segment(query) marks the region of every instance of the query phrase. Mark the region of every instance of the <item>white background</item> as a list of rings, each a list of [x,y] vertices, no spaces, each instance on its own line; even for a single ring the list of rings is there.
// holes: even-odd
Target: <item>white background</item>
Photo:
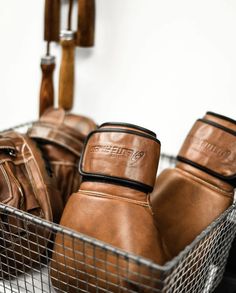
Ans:
[[[176,154],[185,136],[195,120],[201,117],[208,110],[218,112],[236,119],[236,0],[230,0],[127,0],[97,0],[96,45],[93,49],[76,49],[76,86],[74,112],[90,116],[98,123],[109,121],[120,121],[134,123],[154,130],[162,143],[162,151]],[[40,58],[45,53],[45,44],[43,40],[43,22],[44,0],[1,0],[0,13],[0,34],[1,38],[0,57],[0,129],[23,122],[36,119],[38,114],[38,98],[41,79]],[[56,95],[58,86],[58,71],[60,63],[60,47],[53,44],[52,53],[57,56],[57,70],[54,75]],[[64,19],[62,26],[66,27]]]

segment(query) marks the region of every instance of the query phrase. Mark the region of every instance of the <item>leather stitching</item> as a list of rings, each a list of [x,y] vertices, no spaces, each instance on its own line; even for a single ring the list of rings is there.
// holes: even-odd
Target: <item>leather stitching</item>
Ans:
[[[24,199],[24,194],[22,190],[22,188],[19,182],[14,175],[11,170],[10,166],[6,163],[5,166],[6,164],[6,168],[8,172],[8,176],[10,174],[11,177],[15,183],[19,191],[21,199],[20,202],[20,208],[21,210],[24,204],[25,198]]]
[[[147,204],[149,208],[152,215],[153,217],[154,215],[153,208],[152,207],[150,197],[150,193],[148,193],[147,198]]]
[[[149,208],[150,208],[150,206],[148,202],[145,202],[131,199],[127,198],[124,198],[119,196],[115,196],[111,194],[104,193],[92,191],[84,190],[79,190],[78,192],[82,194],[97,197],[101,197],[111,199],[118,200],[134,204]]]
[[[32,128],[29,132],[29,136],[33,138],[38,138],[48,140],[52,142],[56,143],[65,148],[71,151],[77,155],[78,156],[82,155],[81,154],[81,150],[83,146],[83,142],[82,142],[63,132],[57,129],[49,127],[45,125],[36,125],[32,127]],[[70,147],[70,145],[60,141],[60,142],[57,141],[53,138],[46,135],[35,135],[34,132],[35,129],[40,131],[41,126],[42,128],[44,127],[60,135],[66,139],[68,139],[73,142],[80,147],[77,148],[79,149],[76,149],[72,147]]]
[[[220,193],[226,196],[231,198],[233,196],[233,192],[228,192],[221,189],[202,179],[198,177],[197,177],[191,173],[190,175],[190,173],[178,168],[176,168],[177,171],[184,174],[184,175],[188,177],[204,186],[206,186],[211,189]]]
[[[44,183],[42,186],[44,190],[47,200],[47,201],[49,208],[50,215],[51,219],[53,219],[53,215],[51,206],[48,193]],[[29,149],[29,150],[31,154],[34,165],[37,168],[38,172],[39,175],[41,179],[41,184],[43,181],[43,179],[41,173],[39,169],[38,164],[36,164],[36,161],[30,148]],[[33,187],[33,188],[35,192],[36,199],[40,202],[39,197],[38,199],[37,189],[35,185],[35,184],[34,180],[31,180]],[[25,165],[27,170],[30,175],[31,179],[34,178],[32,171],[28,164]],[[27,144],[25,139],[22,136],[22,138],[24,142],[23,147],[22,145],[22,150],[24,150]]]
[[[17,160],[19,159],[15,159],[14,161],[10,159],[8,159],[0,161],[0,163],[5,162],[11,161],[15,164],[13,165],[18,165],[28,163],[31,159],[31,157],[26,158],[28,159],[25,158]]]
[[[78,168],[78,165],[74,163],[63,161],[51,161],[49,162],[53,165],[57,165],[70,166]]]
[[[5,146],[0,146],[0,149],[15,149],[13,150],[17,149],[15,147],[11,145],[12,146],[8,145],[3,145]]]
[[[8,158],[0,160],[0,164],[1,164],[8,161],[12,161],[12,159],[11,158]]]
[[[12,192],[12,188],[11,186],[9,177],[6,171],[2,165],[0,165],[0,168],[7,184],[9,191],[9,197],[2,202],[5,203],[6,203],[13,198]]]

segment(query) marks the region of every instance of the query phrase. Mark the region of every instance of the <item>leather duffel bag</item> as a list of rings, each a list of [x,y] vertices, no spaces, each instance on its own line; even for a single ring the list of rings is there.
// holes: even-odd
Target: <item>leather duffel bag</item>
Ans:
[[[46,220],[50,221],[59,222],[63,207],[59,191],[57,190],[56,183],[53,177],[49,166],[43,157],[41,152],[33,141],[25,135],[12,131],[0,133],[0,202]],[[9,277],[17,275],[21,272],[24,272],[38,262],[41,255],[45,254],[48,242],[51,236],[50,230],[17,217],[10,213],[0,212],[0,260],[2,273],[1,277]]]

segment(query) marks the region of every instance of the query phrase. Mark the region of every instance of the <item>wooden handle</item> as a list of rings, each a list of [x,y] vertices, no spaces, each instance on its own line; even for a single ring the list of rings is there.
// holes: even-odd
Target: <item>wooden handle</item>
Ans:
[[[41,64],[42,74],[42,81],[40,91],[40,105],[39,114],[40,116],[43,114],[46,109],[54,105],[54,96],[53,77],[53,73],[55,66],[55,64]]]
[[[60,24],[60,13],[61,1],[59,0],[45,0],[45,7],[44,26],[44,39],[49,42],[52,41],[59,42]]]
[[[78,7],[79,11],[78,16],[78,27],[77,31],[76,44],[77,46],[86,47],[90,47],[94,46],[95,28],[95,0],[79,0],[78,3]]]
[[[74,82],[74,63],[75,41],[73,40],[61,40],[62,50],[62,58],[60,70],[59,85],[59,106],[66,110],[70,110],[72,108],[73,104]]]

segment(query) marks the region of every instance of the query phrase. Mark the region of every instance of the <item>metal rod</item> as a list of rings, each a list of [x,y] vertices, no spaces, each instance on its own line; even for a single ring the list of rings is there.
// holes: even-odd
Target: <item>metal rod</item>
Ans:
[[[69,4],[68,19],[68,25],[67,29],[70,30],[71,30],[71,24],[72,16],[73,4],[73,0],[69,0]]]
[[[50,54],[50,42],[49,41],[47,42],[46,55],[49,56]]]

